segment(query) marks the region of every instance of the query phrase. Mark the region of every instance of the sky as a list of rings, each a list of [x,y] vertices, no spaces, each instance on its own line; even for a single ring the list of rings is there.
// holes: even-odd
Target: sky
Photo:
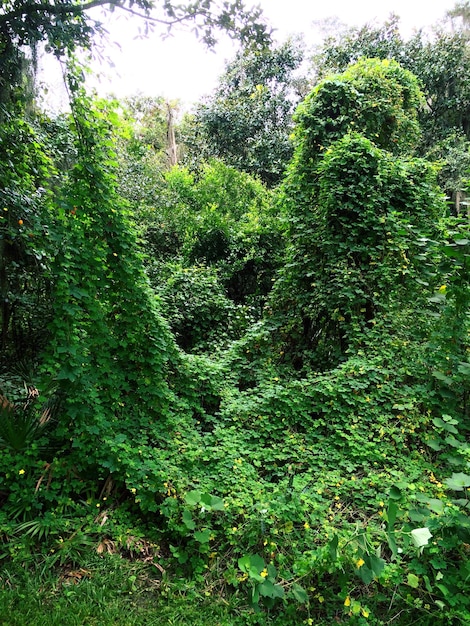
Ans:
[[[112,94],[120,98],[138,93],[153,96],[162,96],[169,100],[179,100],[184,108],[189,106],[211,91],[217,83],[217,79],[223,72],[226,61],[234,56],[236,48],[227,37],[221,36],[219,44],[214,51],[208,51],[200,41],[190,32],[175,31],[171,37],[163,39],[157,31],[145,38],[139,38],[140,19],[116,12],[103,19],[103,13],[96,14],[103,22],[109,34],[101,52],[102,60],[95,59],[92,66],[94,75],[88,83],[102,96]],[[315,23],[334,16],[347,25],[361,25],[372,22],[382,24],[393,12],[400,16],[403,36],[410,36],[414,30],[434,24],[444,17],[445,12],[455,6],[455,0],[363,0],[329,0],[325,2],[306,0],[260,0],[253,2],[246,0],[245,5],[260,4],[268,22],[275,30],[275,38],[283,42],[290,34],[303,33],[308,46],[319,42],[319,35]],[[40,78],[49,84],[49,98],[55,95],[58,102],[64,97],[59,69],[52,63],[46,63]]]

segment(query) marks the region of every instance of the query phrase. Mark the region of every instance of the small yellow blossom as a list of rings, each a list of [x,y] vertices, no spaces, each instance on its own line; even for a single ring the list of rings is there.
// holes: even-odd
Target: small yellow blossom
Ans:
[[[359,558],[356,562],[356,566],[358,569],[362,567],[365,563],[365,561],[361,558]]]
[[[20,474],[18,475],[21,475],[25,474],[25,470],[24,469],[20,469],[18,473]]]
[[[379,502],[379,506],[383,508],[384,507],[384,503],[385,502],[381,501]]]
[[[308,522],[305,522],[303,526],[305,527],[303,528],[307,530],[311,527],[310,526]]]
[[[366,618],[368,618],[370,614],[370,611],[366,608],[362,607],[361,609],[362,615]]]
[[[344,602],[344,606],[349,607],[351,604],[351,600],[349,596],[347,596]]]
[[[261,577],[266,578],[268,575],[267,569],[264,569],[260,574]]]

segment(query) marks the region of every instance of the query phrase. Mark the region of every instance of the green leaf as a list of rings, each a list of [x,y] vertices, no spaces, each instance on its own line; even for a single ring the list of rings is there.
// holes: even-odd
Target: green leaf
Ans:
[[[298,603],[303,604],[307,603],[308,599],[308,593],[303,587],[296,583],[294,583],[291,588],[291,592],[294,598]]]
[[[210,529],[206,529],[202,531],[197,531],[194,533],[194,537],[198,542],[203,543],[208,543],[210,538],[211,533]]]
[[[370,555],[369,559],[370,563],[370,566],[373,573],[376,578],[379,578],[384,569],[386,565],[386,564],[385,560],[381,558],[374,555]]]
[[[201,501],[201,494],[198,490],[194,490],[185,494],[185,502],[191,506],[195,506],[198,505]]]
[[[195,526],[196,526],[190,511],[186,509],[184,509],[182,516],[183,523],[184,523],[186,527],[190,530],[194,530]]]
[[[364,584],[369,585],[372,581],[374,579],[374,575],[371,569],[365,565],[363,565],[358,571],[359,576],[364,583]]]
[[[278,584],[273,584],[270,580],[266,580],[258,586],[259,591],[261,595],[265,597],[276,598],[282,598],[284,595],[284,590],[282,586]]]
[[[389,503],[387,510],[387,523],[388,521],[387,527],[389,532],[392,530],[395,523],[398,510],[398,506],[396,501],[391,499],[390,498]]]
[[[470,363],[466,362],[460,362],[457,369],[460,373],[470,376]]]
[[[393,558],[396,558],[398,551],[397,545],[395,539],[394,533],[387,533],[387,542],[392,553]]]
[[[438,427],[442,428],[447,431],[454,434],[458,434],[458,431],[453,424],[436,417],[433,420],[434,425]]]
[[[329,543],[328,548],[329,552],[330,560],[334,562],[337,558],[338,537],[336,534]]]
[[[453,382],[451,378],[447,376],[443,373],[437,370],[432,370],[432,375],[437,379],[445,383],[450,386]]]
[[[238,561],[238,566],[241,571],[245,573],[248,573],[250,565],[250,556],[248,555],[244,555],[244,556],[239,558]]]
[[[426,496],[418,494],[417,496],[417,500],[427,505],[432,512],[439,514],[444,511],[444,504],[441,500],[437,499],[430,498]]]
[[[251,555],[250,558],[250,562],[251,566],[257,569],[258,573],[259,573],[264,570],[265,566],[265,562],[263,558],[258,555]]]
[[[432,534],[426,526],[421,528],[415,529],[411,532],[411,538],[413,543],[415,547],[420,548],[428,545],[429,540],[432,536]]]
[[[402,494],[401,490],[395,485],[391,487],[389,495],[390,500],[398,501],[402,499]]]
[[[415,574],[409,573],[407,577],[407,584],[411,587],[415,589],[417,589],[419,586],[419,579]]]
[[[205,493],[201,494],[201,501],[204,506],[208,509],[221,511],[225,510],[224,503],[222,498]]]
[[[466,488],[470,486],[470,476],[466,474],[462,473],[453,473],[451,477],[444,480],[445,484],[451,489],[457,491],[462,491]]]

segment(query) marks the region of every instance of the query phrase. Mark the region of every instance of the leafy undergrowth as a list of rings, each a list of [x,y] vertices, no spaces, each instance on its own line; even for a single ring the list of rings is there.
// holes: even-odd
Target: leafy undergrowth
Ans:
[[[406,364],[397,351],[389,354],[393,369],[383,357],[356,355],[334,370],[298,379],[271,375],[269,369],[255,387],[241,391],[215,375],[218,367],[200,357],[188,360],[188,368],[200,368],[193,380],[205,381],[206,412],[198,414],[191,429],[174,429],[172,445],[179,453],[170,460],[168,451],[120,445],[117,452],[124,467],[139,466],[140,484],[134,475],[126,485],[109,476],[102,481],[72,473],[65,457],[38,463],[41,438],[22,453],[4,450],[3,490],[11,490],[0,517],[3,546],[0,563],[2,624],[232,624],[353,624],[390,625],[466,624],[470,618],[470,524],[468,516],[470,477],[466,472],[468,453],[465,425],[449,415],[423,410],[424,403],[439,405],[441,391],[417,382],[420,363]],[[146,475],[156,466],[164,480],[160,490],[151,485]],[[240,373],[233,360],[232,375]]]

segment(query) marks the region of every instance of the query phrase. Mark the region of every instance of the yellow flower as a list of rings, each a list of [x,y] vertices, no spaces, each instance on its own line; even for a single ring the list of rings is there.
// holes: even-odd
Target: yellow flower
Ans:
[[[305,522],[303,526],[304,526],[304,529],[308,530],[310,528],[310,524],[309,526],[308,522]]]
[[[446,293],[446,285],[442,285],[439,289],[439,293],[443,294]]]
[[[362,615],[366,618],[368,618],[370,614],[370,611],[366,608],[362,607],[361,609]]]
[[[358,569],[362,567],[365,563],[365,561],[361,558],[359,558],[356,562],[356,566]]]
[[[266,578],[268,575],[268,573],[266,569],[264,569],[260,574],[261,577]]]
[[[344,602],[344,606],[349,607],[351,604],[351,600],[349,596],[347,596]]]
[[[20,474],[18,475],[21,475],[25,474],[25,470],[24,469],[20,469],[18,473]]]

